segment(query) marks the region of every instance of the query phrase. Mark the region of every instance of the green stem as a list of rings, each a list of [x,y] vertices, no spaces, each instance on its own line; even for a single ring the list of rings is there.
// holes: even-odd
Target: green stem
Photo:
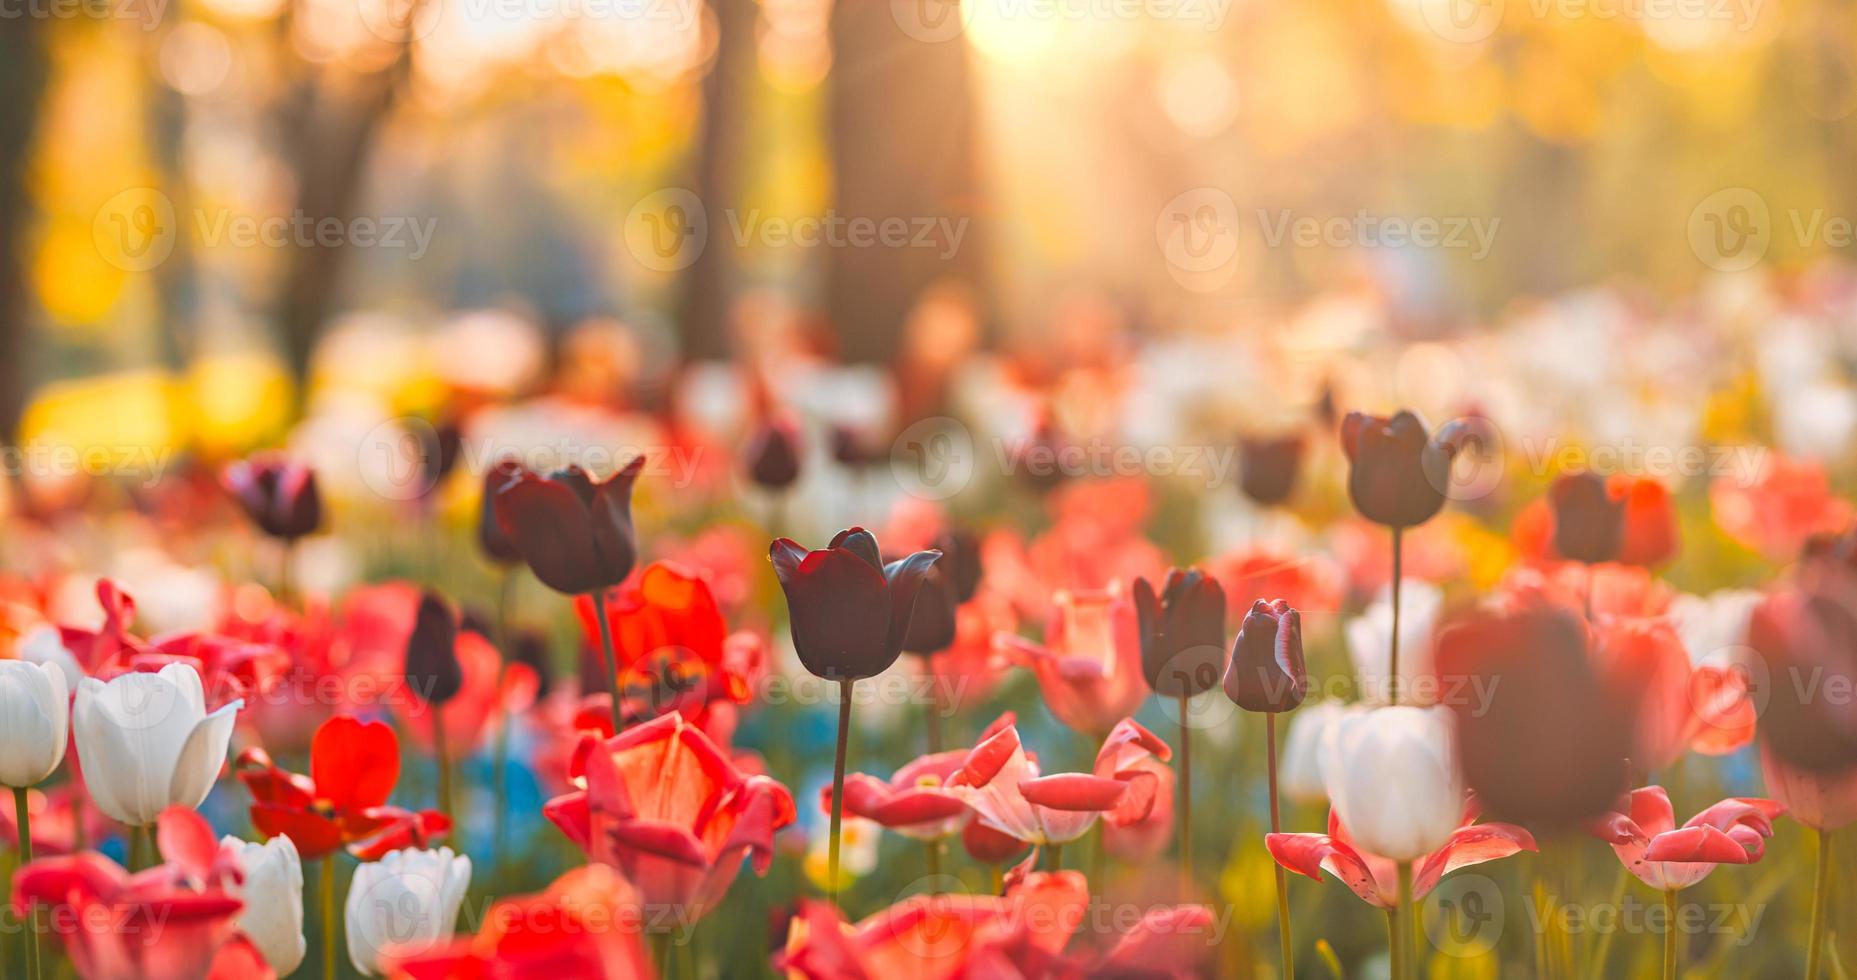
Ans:
[[[930,698],[926,708],[926,725],[928,754],[940,753],[942,746],[941,718],[942,712],[938,679],[935,673],[935,656],[931,653],[926,653],[920,656],[929,683]]]
[[[1677,934],[1678,890],[1668,888],[1664,893],[1664,904],[1666,916],[1664,943],[1664,963],[1663,974],[1664,980],[1674,980],[1677,976],[1677,959],[1678,955]]]
[[[1398,906],[1402,915],[1410,922],[1416,920],[1412,894],[1412,866],[1410,862],[1398,864]],[[1417,977],[1415,969],[1418,951],[1415,944],[1411,942],[1411,934],[1409,928],[1405,937],[1406,950],[1402,960],[1405,977]]]
[[[1612,942],[1618,930],[1605,930],[1599,941],[1586,972],[1588,976],[1604,976]],[[1609,905],[1614,909],[1621,908],[1631,876],[1621,865]]]
[[[840,861],[843,791],[854,684],[854,679],[842,679],[840,683],[840,700],[835,755],[833,791],[829,830],[828,873],[828,897],[835,902],[838,896]]]
[[[492,881],[501,882],[507,865],[508,816],[507,812],[508,779],[506,770],[508,766],[511,718],[505,713],[499,720],[493,752],[493,787],[494,801],[493,828],[494,866],[492,870]],[[508,659],[515,647],[509,624],[509,612],[512,601],[515,575],[513,567],[503,572],[499,588],[497,615],[497,635],[504,656],[499,671],[499,692],[508,669]]]
[[[1832,846],[1832,832],[1818,829],[1815,833],[1817,853],[1810,918],[1810,924],[1805,976],[1806,980],[1815,980],[1820,974],[1821,952],[1824,942],[1828,911],[1828,895],[1830,883],[1830,866]]]
[[[43,974],[39,942],[39,919],[36,904],[29,903],[25,909],[24,934],[24,950],[26,961],[26,975],[33,980],[40,980]],[[27,788],[13,787],[16,816],[16,827],[18,839],[19,864],[21,868],[34,861]],[[12,895],[12,884],[9,879],[6,886],[6,896]]]
[[[1388,980],[1405,980],[1405,973],[1402,955],[1403,944],[1402,931],[1400,927],[1398,909],[1397,905],[1386,910],[1389,965]]]
[[[623,731],[621,699],[622,692],[616,665],[616,655],[607,616],[604,589],[596,589],[591,593],[607,674],[610,680],[611,700],[611,718],[615,734]]]
[[[1058,843],[1047,844],[1046,859],[1046,870],[1054,872],[1062,869],[1062,861],[1063,845]]]
[[[1391,529],[1392,550],[1391,613],[1391,634],[1387,684],[1388,688],[1388,704],[1398,705],[1400,620],[1402,569],[1402,528],[1396,526]]]
[[[1105,868],[1107,823],[1099,820],[1093,836],[1090,857],[1089,881],[1093,895],[1100,896],[1106,894],[1106,873]]]
[[[654,960],[656,961],[659,977],[671,977],[671,959],[673,954],[674,946],[671,933],[667,930],[651,933]]]
[[[449,819],[453,818],[454,812],[452,789],[452,764],[448,742],[448,735],[444,721],[444,707],[435,703],[432,707],[433,742],[437,765],[437,804],[440,811]]]
[[[934,880],[939,878],[941,872],[940,865],[940,852],[941,842],[937,838],[924,841],[928,874],[931,880],[931,889],[939,891],[939,882]]]
[[[1191,812],[1191,774],[1190,751],[1189,696],[1183,693],[1178,696],[1179,729],[1180,843],[1180,901],[1186,902],[1191,900],[1193,890]]]
[[[1293,948],[1285,868],[1273,860],[1277,898],[1282,970],[1282,977],[1294,979]],[[1277,766],[1276,713],[1266,712],[1266,739],[1268,795],[1271,833],[1281,833]]]
[[[336,937],[338,929],[335,898],[336,882],[336,856],[333,852],[321,858],[320,887],[323,975],[326,980],[334,980],[336,973]]]
[[[151,866],[146,849],[146,828],[140,827],[129,827],[128,831],[129,859],[129,869],[132,873],[144,870]]]

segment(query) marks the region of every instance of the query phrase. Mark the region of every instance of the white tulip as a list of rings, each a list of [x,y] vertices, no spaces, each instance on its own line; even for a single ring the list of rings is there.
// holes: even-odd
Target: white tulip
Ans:
[[[306,954],[303,899],[304,883],[299,852],[289,837],[280,835],[260,844],[228,836],[222,840],[222,847],[237,847],[244,875],[242,894],[244,906],[238,918],[238,927],[279,977],[289,976],[300,965]]]
[[[1329,799],[1346,832],[1363,851],[1399,862],[1412,861],[1439,849],[1459,826],[1465,805],[1465,790],[1454,756],[1455,723],[1445,707],[1390,706],[1352,713],[1333,722],[1325,736],[1322,762]]]
[[[72,722],[87,790],[99,809],[115,820],[133,827],[152,825],[162,810],[171,805],[197,807],[210,792],[221,771],[241,700],[234,700],[208,715],[200,676],[192,665],[177,662],[154,672],[128,672],[105,682],[86,677],[79,685]]]
[[[1438,700],[1440,693],[1433,666],[1433,627],[1442,602],[1442,593],[1436,586],[1421,580],[1406,578],[1402,580],[1399,628],[1399,703],[1427,705]],[[1364,610],[1363,614],[1345,622],[1346,641],[1365,702],[1387,704],[1388,670],[1392,633],[1392,610],[1389,588]]]
[[[1279,765],[1279,788],[1289,799],[1301,803],[1315,803],[1327,800],[1321,755],[1326,732],[1336,721],[1359,709],[1331,701],[1306,703],[1288,715],[1289,724]]]
[[[77,689],[85,675],[75,657],[63,643],[62,635],[58,627],[47,624],[34,627],[22,636],[16,648],[19,660],[56,667],[64,675],[67,691]]]
[[[372,976],[381,970],[381,953],[411,954],[428,950],[450,937],[472,875],[470,858],[456,855],[448,848],[430,849],[408,848],[388,853],[378,861],[359,865],[353,876],[345,906],[345,926],[350,960],[362,974]]]
[[[65,754],[70,716],[70,705],[65,676],[57,666],[17,660],[0,660],[0,784],[16,788],[33,786],[43,781],[57,769]]]

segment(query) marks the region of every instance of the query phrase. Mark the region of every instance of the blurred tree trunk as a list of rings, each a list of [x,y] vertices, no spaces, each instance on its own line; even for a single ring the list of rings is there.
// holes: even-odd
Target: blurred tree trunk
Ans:
[[[388,67],[366,75],[329,81],[307,80],[300,84],[284,114],[284,131],[295,138],[286,157],[293,164],[297,187],[296,210],[311,227],[329,217],[347,224],[355,217],[366,163],[381,126],[395,104],[411,68],[411,43],[406,41]],[[339,282],[348,248],[345,243],[334,248],[296,243],[290,248],[276,315],[288,365],[298,385],[299,399],[306,396],[311,358],[317,341],[339,295]]]
[[[46,53],[46,19],[29,17],[0,17],[0,442],[9,443],[16,438],[25,403],[29,363],[28,322],[32,305],[25,273],[25,236],[30,210],[25,171],[29,161],[48,68]]]
[[[748,157],[749,109],[757,73],[756,28],[758,5],[752,0],[710,0],[717,24],[718,37],[714,63],[702,86],[703,111],[694,190],[706,210],[711,229],[708,242],[684,277],[677,319],[684,343],[684,356],[693,359],[723,359],[731,354],[729,315],[735,295],[735,251],[716,230],[726,226],[726,213],[739,200],[743,161]]]
[[[976,109],[967,41],[960,36],[936,42],[914,39],[899,26],[891,3],[874,0],[837,0],[831,26],[833,53],[829,109],[835,194],[833,210],[840,219],[880,223],[893,217],[908,220],[911,244],[900,247],[839,245],[827,248],[826,309],[847,360],[887,361],[898,352],[905,318],[925,287],[942,278],[955,278],[983,290],[979,229],[972,227],[979,198]],[[953,222],[962,234],[951,256],[949,236],[937,230],[932,248],[912,244],[924,220]],[[982,317],[991,308],[982,293]]]

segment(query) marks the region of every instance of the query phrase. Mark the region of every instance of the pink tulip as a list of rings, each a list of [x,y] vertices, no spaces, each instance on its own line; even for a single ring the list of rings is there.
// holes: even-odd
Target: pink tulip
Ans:
[[[1820,831],[1832,831],[1857,821],[1857,767],[1825,773],[1820,773],[1787,764],[1763,745],[1761,755],[1763,773],[1768,791],[1796,822]]]
[[[1773,835],[1772,821],[1786,809],[1773,800],[1735,798],[1723,799],[1677,828],[1668,794],[1661,786],[1650,786],[1631,791],[1629,814],[1614,812],[1600,819],[1592,829],[1592,835],[1609,843],[1631,873],[1656,889],[1668,891],[1688,887],[1702,880],[1720,864],[1753,864],[1763,856],[1766,839]]]
[[[1076,731],[1093,734],[1108,732],[1116,722],[1137,710],[1149,692],[1142,671],[1138,623],[1134,605],[1117,587],[1106,590],[1056,593],[1055,605],[1043,646],[1010,634],[998,635],[996,644],[1035,673],[1047,706],[1059,720]]]
[[[1348,836],[1336,813],[1330,810],[1328,834],[1280,833],[1266,835],[1267,849],[1282,867],[1320,881],[1324,869],[1351,889],[1363,900],[1382,909],[1393,909],[1397,903],[1398,871],[1396,861],[1361,850]],[[1462,824],[1439,849],[1414,861],[1412,896],[1414,902],[1422,901],[1448,872],[1504,858],[1519,852],[1537,850],[1532,834],[1517,825],[1502,823],[1478,823],[1475,803],[1467,807]]]
[[[987,824],[1022,841],[1040,845],[1058,845],[1081,838],[1102,815],[1115,809],[1128,791],[1128,784],[1116,779],[1080,773],[1066,773],[1042,776],[1034,758],[1024,750],[1016,725],[1008,725],[974,747],[961,768],[948,780],[948,789],[974,809]]]
[[[861,772],[846,775],[844,813],[873,821],[904,836],[925,841],[937,840],[959,831],[963,816],[969,811],[966,803],[945,785],[964,765],[970,751],[963,749],[925,755],[901,767],[888,782]],[[1016,721],[1009,711],[991,724],[982,736],[982,741]],[[830,812],[832,791],[828,785],[821,790],[821,811]]]
[[[1099,750],[1093,774],[1123,781],[1129,788],[1118,805],[1103,817],[1105,825],[1104,845],[1109,853],[1120,860],[1137,862],[1157,856],[1171,840],[1174,823],[1173,789],[1175,776],[1166,764],[1173,752],[1163,740],[1130,718],[1119,722]]]

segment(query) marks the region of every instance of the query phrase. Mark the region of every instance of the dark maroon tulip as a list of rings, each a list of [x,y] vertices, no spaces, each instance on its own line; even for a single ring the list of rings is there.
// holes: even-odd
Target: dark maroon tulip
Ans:
[[[953,588],[942,566],[947,560],[944,552],[943,558],[928,570],[921,583],[903,646],[904,651],[916,654],[932,654],[940,652],[952,646],[956,637],[956,604]]]
[[[1370,521],[1397,529],[1422,524],[1441,510],[1450,474],[1451,449],[1447,443],[1431,439],[1424,422],[1415,414],[1404,409],[1388,419],[1351,411],[1341,423],[1342,446],[1350,462],[1349,494],[1357,510]]]
[[[1758,655],[1768,674],[1766,686],[1755,693],[1767,699],[1758,721],[1758,734],[1775,756],[1791,765],[1816,772],[1833,772],[1857,763],[1857,712],[1852,705],[1852,692],[1857,690],[1857,593],[1853,591],[1851,575],[1840,568],[1822,567],[1812,571],[1814,580],[1809,588],[1785,590],[1767,598],[1755,611],[1749,622],[1747,643]]]
[[[1554,518],[1554,548],[1563,558],[1586,563],[1612,562],[1618,556],[1624,533],[1623,501],[1612,496],[1604,478],[1593,472],[1562,474],[1550,487],[1549,496]]]
[[[960,529],[951,529],[938,534],[932,546],[944,555],[936,566],[938,572],[946,575],[952,587],[954,601],[957,606],[967,603],[976,595],[983,575],[978,538],[971,532]]]
[[[414,626],[407,642],[404,670],[408,683],[421,700],[428,704],[443,705],[456,696],[463,683],[461,666],[456,655],[458,624],[455,614],[443,598],[427,591],[421,598]]]
[[[800,449],[797,431],[791,424],[781,420],[770,420],[759,426],[749,439],[743,450],[747,474],[753,482],[764,489],[782,491],[791,487],[800,476]]]
[[[1240,440],[1240,488],[1247,497],[1262,506],[1273,506],[1283,503],[1293,493],[1304,450],[1304,438],[1300,433],[1263,438],[1246,437]]]
[[[771,544],[770,557],[788,602],[791,635],[802,664],[813,674],[830,680],[854,680],[876,675],[891,666],[903,650],[924,578],[941,553],[923,550],[884,565],[874,535],[858,526],[839,532],[825,549],[810,552],[790,539],[780,538]]]
[[[1009,455],[1012,460],[1012,475],[1029,489],[1038,494],[1050,493],[1065,482],[1070,475],[1064,465],[1065,457],[1070,451],[1071,441],[1048,413],[1042,416],[1029,435],[1011,446]]]
[[[1247,711],[1277,713],[1292,710],[1301,704],[1307,692],[1308,680],[1304,663],[1299,613],[1284,600],[1265,601],[1259,598],[1245,617],[1232,648],[1231,660],[1223,681],[1223,691],[1236,705]]]
[[[426,443],[422,448],[420,460],[424,481],[424,495],[433,494],[456,466],[463,453],[463,431],[455,421],[447,419],[422,432],[422,441]]]
[[[496,497],[503,488],[518,479],[524,472],[523,467],[513,459],[502,458],[485,472],[481,492],[478,537],[481,550],[490,561],[499,565],[512,565],[522,560],[521,552],[504,529],[496,514]]]
[[[844,466],[854,468],[872,465],[882,460],[883,452],[871,444],[870,440],[855,427],[843,424],[836,424],[831,427],[830,434],[831,453],[835,461]]]
[[[1607,811],[1627,787],[1627,758],[1633,750],[1636,719],[1631,684],[1610,682],[1593,663],[1586,625],[1575,615],[1545,602],[1529,602],[1514,610],[1472,612],[1444,629],[1437,644],[1437,668],[1457,723],[1456,747],[1467,784],[1491,819],[1521,823],[1540,832],[1570,831]]]
[[[585,594],[617,585],[631,572],[638,555],[630,508],[631,492],[646,460],[641,455],[604,482],[596,483],[576,465],[546,477],[522,470],[494,496],[495,517],[537,578],[554,590],[568,594]]]
[[[547,694],[551,688],[555,671],[549,652],[547,636],[542,632],[532,629],[514,629],[508,641],[507,662],[525,664],[534,671],[538,681],[538,695]]]
[[[229,465],[222,471],[221,482],[249,517],[265,534],[287,541],[292,541],[315,532],[321,524],[322,510],[314,473],[308,466],[278,453],[259,453]]]
[[[1218,683],[1225,664],[1225,595],[1218,581],[1196,569],[1184,571],[1172,569],[1159,596],[1145,579],[1137,579],[1133,592],[1137,615],[1144,672],[1152,690],[1166,698],[1195,696]]]

